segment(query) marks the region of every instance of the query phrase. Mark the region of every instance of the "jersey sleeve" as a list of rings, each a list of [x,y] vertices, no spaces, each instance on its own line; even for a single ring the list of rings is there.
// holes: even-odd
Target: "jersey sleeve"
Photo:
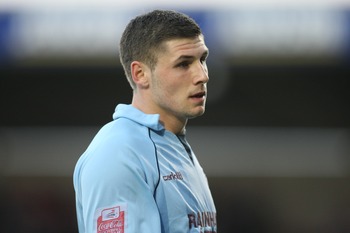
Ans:
[[[153,196],[154,192],[152,189],[153,182],[145,170],[144,164],[137,153],[155,153],[147,150],[142,152],[129,144],[125,143],[117,143],[112,139],[107,139],[91,149],[87,150],[88,156],[78,162],[74,177],[77,194],[77,205],[81,205],[77,212],[78,218],[79,232],[84,233],[118,232],[125,233],[156,233],[161,232],[161,226],[159,212]]]

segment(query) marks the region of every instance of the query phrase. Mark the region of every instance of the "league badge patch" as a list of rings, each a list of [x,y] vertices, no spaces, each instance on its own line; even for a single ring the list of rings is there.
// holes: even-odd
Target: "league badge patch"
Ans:
[[[111,208],[106,208],[98,211],[97,224],[97,233],[124,233],[125,227],[125,206],[121,205],[120,206],[116,206]]]

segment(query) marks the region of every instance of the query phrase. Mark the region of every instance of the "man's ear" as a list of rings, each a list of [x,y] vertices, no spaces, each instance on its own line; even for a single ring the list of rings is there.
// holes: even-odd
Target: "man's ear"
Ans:
[[[132,78],[136,85],[141,88],[147,88],[149,84],[150,71],[148,67],[148,66],[141,62],[137,61],[133,61],[131,64],[131,72]]]

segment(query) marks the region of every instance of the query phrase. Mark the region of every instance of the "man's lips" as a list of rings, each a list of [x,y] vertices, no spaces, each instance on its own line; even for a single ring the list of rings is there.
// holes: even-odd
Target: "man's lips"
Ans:
[[[190,96],[190,98],[202,98],[206,96],[206,92],[204,91],[200,92],[198,92]]]

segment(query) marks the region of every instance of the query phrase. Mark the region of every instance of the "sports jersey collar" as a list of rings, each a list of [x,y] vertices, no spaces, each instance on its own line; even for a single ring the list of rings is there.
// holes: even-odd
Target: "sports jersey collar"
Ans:
[[[146,114],[131,105],[123,104],[118,104],[113,115],[113,119],[115,120],[119,118],[126,118],[157,131],[163,130],[164,128],[162,124],[160,124],[159,119],[159,114]]]

